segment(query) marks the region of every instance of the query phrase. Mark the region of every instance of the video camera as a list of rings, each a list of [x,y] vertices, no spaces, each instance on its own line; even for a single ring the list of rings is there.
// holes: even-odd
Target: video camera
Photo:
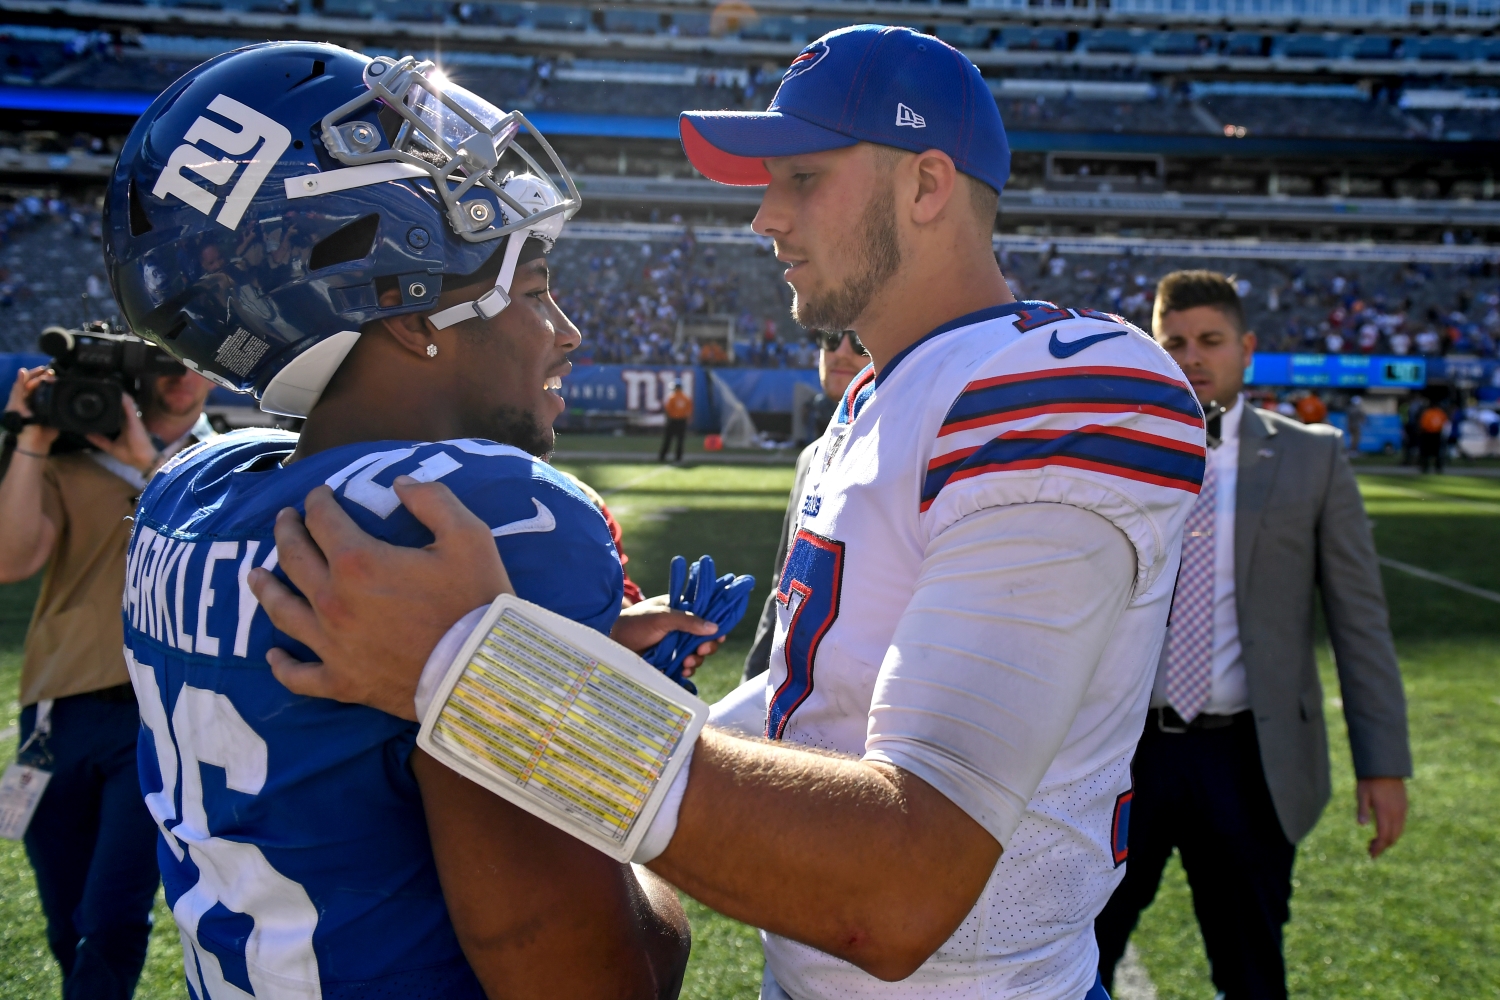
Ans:
[[[40,383],[26,403],[34,415],[30,421],[77,435],[99,434],[111,438],[119,433],[123,425],[122,394],[128,392],[138,400],[156,376],[182,374],[187,370],[167,352],[133,335],[116,332],[109,322],[86,323],[82,329],[71,330],[56,326],[46,328],[37,340],[39,349],[52,357],[56,381]]]

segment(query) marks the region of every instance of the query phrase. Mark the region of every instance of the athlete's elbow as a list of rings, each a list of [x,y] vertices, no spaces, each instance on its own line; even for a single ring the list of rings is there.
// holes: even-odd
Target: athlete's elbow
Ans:
[[[886,933],[863,936],[850,940],[847,959],[868,974],[883,981],[896,982],[908,978],[930,959],[951,935],[954,928],[946,922],[925,921],[905,921],[901,927],[889,929]]]

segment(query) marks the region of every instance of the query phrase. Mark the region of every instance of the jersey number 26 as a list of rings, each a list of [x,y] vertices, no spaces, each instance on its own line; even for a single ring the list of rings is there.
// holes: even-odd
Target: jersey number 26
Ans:
[[[139,701],[142,722],[150,731],[163,784],[163,791],[147,794],[146,803],[168,847],[179,862],[189,857],[198,871],[198,882],[178,898],[172,908],[182,939],[185,969],[196,997],[219,1000],[319,1000],[321,985],[312,939],[319,915],[303,886],[276,871],[256,845],[217,837],[209,828],[200,766],[206,764],[224,769],[226,789],[246,795],[257,795],[265,783],[268,758],[266,741],[250,727],[225,695],[184,684],[179,690],[169,726],[166,703],[152,667],[135,661],[127,652],[127,662]],[[201,919],[216,907],[248,916],[254,923],[241,949],[207,939],[198,931]],[[181,817],[174,800],[180,765]]]

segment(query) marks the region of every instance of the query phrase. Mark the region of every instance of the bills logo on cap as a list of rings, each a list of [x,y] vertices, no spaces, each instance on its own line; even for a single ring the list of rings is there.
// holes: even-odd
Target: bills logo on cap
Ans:
[[[828,52],[828,47],[825,41],[819,40],[808,45],[798,56],[794,58],[783,76],[783,82],[810,70],[825,58]]]
[[[926,128],[925,118],[911,109],[903,103],[898,103],[896,110],[896,127]]]
[[[232,131],[205,115],[196,119],[185,135],[183,143],[173,151],[152,192],[158,199],[173,195],[206,216],[212,214],[219,201],[218,195],[204,189],[182,173],[184,167],[218,187],[227,184],[242,165],[240,157],[244,157],[259,145],[256,155],[243,159],[244,170],[214,220],[232,230],[236,228],[249,204],[291,141],[291,134],[282,124],[221,93],[209,103],[207,110],[221,116],[238,126],[238,131]],[[219,158],[195,145],[200,140],[230,155]]]

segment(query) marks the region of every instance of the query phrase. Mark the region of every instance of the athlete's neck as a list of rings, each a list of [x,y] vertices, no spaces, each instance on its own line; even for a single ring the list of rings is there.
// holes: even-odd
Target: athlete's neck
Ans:
[[[869,353],[878,373],[899,353],[939,326],[970,313],[1015,301],[993,255],[986,245],[956,246],[905,249],[901,268],[892,276],[853,325]]]
[[[333,377],[307,419],[290,462],[345,444],[385,440],[440,441],[466,436],[458,401],[449,387],[417,370],[417,362],[383,336],[363,335]]]

